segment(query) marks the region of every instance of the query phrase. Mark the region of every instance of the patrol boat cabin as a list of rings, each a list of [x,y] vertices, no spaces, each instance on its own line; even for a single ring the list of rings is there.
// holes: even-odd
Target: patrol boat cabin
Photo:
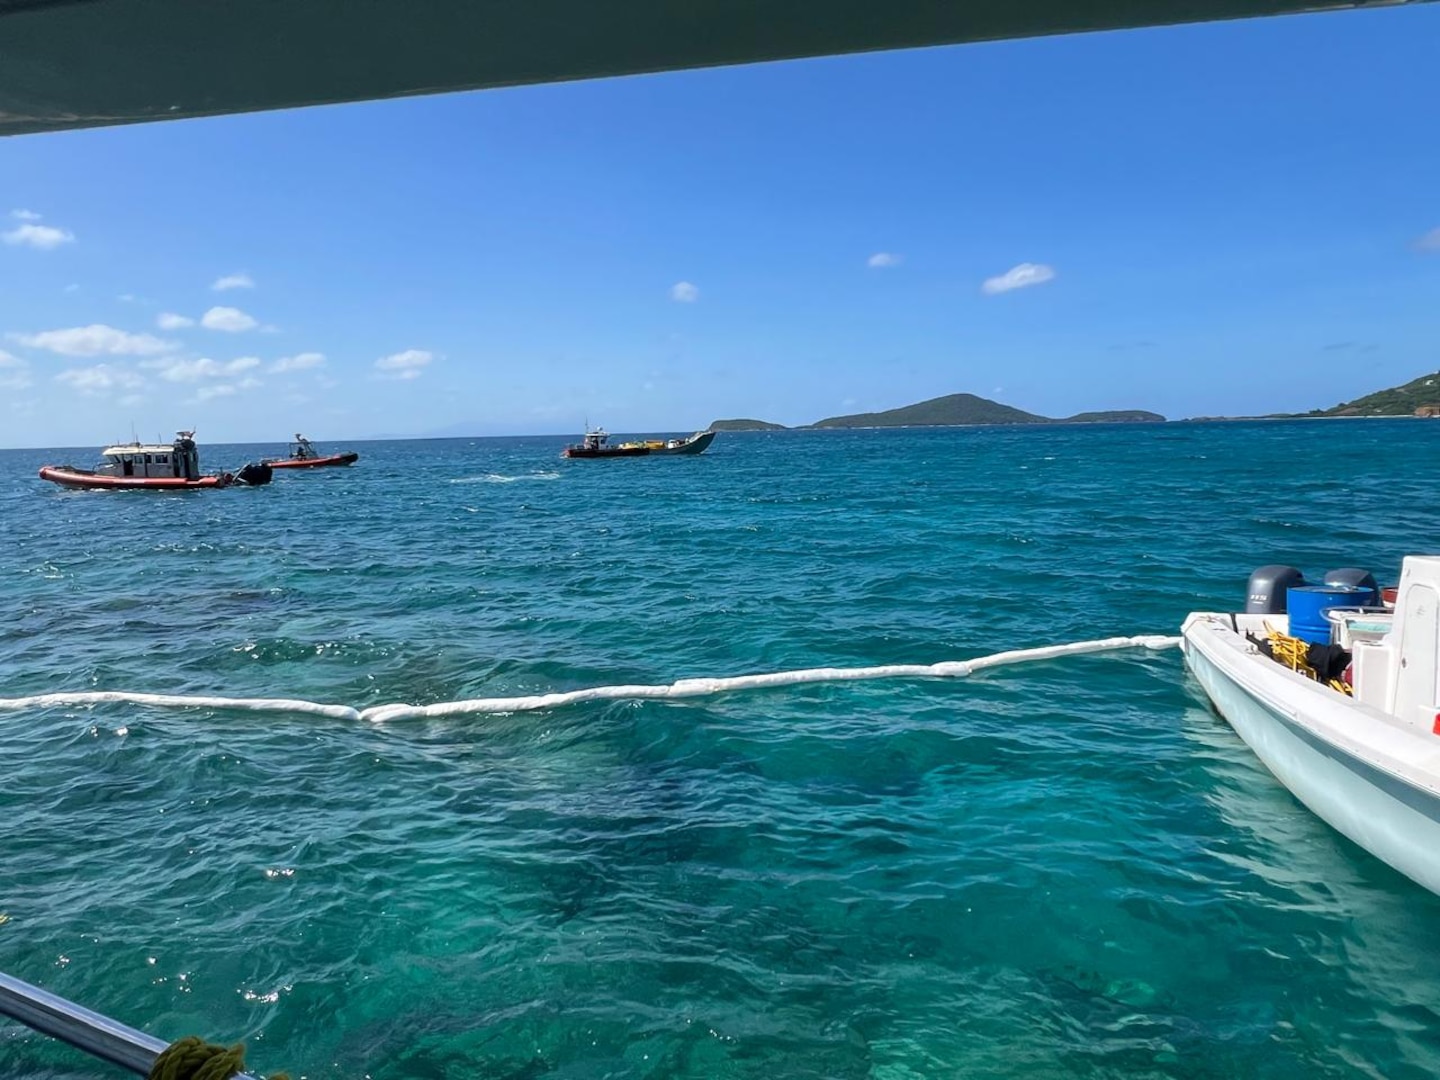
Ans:
[[[93,472],[98,476],[149,478],[177,478],[194,481],[200,478],[198,450],[192,432],[179,432],[173,444],[144,444],[137,442],[106,447],[101,452],[101,462]]]

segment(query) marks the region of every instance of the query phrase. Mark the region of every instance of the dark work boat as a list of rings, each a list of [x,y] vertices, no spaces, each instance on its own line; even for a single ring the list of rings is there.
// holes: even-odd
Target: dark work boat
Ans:
[[[562,458],[610,458],[701,454],[713,441],[717,432],[712,430],[702,431],[682,439],[634,441],[610,445],[608,433],[601,428],[586,432],[581,443],[568,446],[562,452]]]

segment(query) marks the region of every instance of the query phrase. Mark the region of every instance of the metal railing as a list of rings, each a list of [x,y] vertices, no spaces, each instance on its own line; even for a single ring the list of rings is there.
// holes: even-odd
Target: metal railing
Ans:
[[[0,1015],[7,1016],[39,1032],[65,1042],[87,1053],[143,1076],[149,1074],[156,1058],[169,1044],[162,1040],[76,1004],[0,971]],[[249,1074],[241,1073],[236,1080],[258,1080]]]

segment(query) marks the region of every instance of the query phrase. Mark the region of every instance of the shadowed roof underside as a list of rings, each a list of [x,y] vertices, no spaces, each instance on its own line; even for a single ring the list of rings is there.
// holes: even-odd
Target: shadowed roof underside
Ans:
[[[0,0],[0,135],[516,85],[801,57],[1375,5],[1294,0]]]

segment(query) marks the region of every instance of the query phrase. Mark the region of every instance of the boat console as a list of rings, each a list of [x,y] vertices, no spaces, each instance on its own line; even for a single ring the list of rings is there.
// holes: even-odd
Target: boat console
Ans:
[[[1397,718],[1404,724],[1427,731],[1435,731],[1440,690],[1436,675],[1440,673],[1440,556],[1410,556],[1405,558],[1393,614],[1373,613],[1367,619],[1338,617],[1338,627],[1359,627],[1360,633],[1348,630],[1352,642],[1354,693],[1356,700]],[[1388,632],[1375,633],[1388,622]]]

